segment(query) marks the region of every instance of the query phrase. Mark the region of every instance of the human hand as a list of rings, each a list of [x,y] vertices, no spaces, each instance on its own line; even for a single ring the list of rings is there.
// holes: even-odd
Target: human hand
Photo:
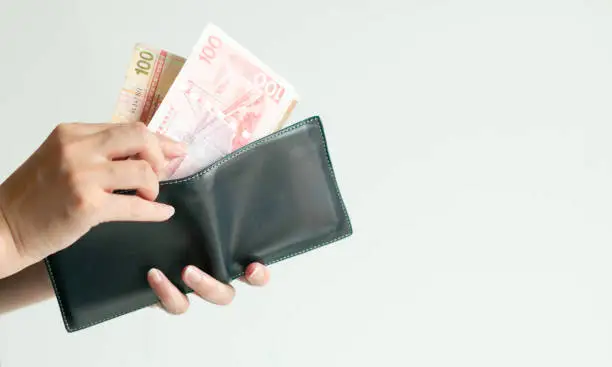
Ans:
[[[154,201],[159,191],[159,182],[169,161],[185,154],[185,147],[169,138],[150,132],[143,123],[107,124],[68,123],[58,125],[34,154],[25,161],[0,187],[0,279],[13,274],[30,265],[38,262],[53,253],[70,246],[93,227],[101,223],[111,221],[165,221],[173,215],[174,210],[171,206]],[[213,301],[220,299],[222,304],[233,292],[229,286],[222,287],[212,281],[207,284],[214,287],[194,286],[205,299]],[[174,307],[176,299],[175,291],[163,280],[151,284],[164,304]],[[122,189],[136,189],[137,195],[120,195],[113,192]],[[266,268],[261,265],[253,265],[259,272],[266,280],[269,275]],[[170,312],[182,311],[179,307]],[[255,280],[252,284],[264,284]]]
[[[197,296],[209,302],[219,305],[227,305],[233,300],[235,293],[235,289],[230,285],[222,283],[212,277],[194,266],[191,265],[186,267],[182,273],[182,279],[184,283],[192,289]],[[148,274],[148,280],[150,285],[160,300],[160,303],[166,311],[172,314],[181,314],[187,311],[189,304],[189,300],[187,296],[180,291],[166,278],[162,272],[156,269],[151,269]],[[252,263],[245,269],[245,276],[239,280],[255,286],[264,286],[269,280],[270,276],[268,268],[259,263]]]
[[[34,154],[27,159],[0,187],[0,211],[12,235],[13,263],[22,268],[40,261],[49,255],[70,245],[96,225],[108,221],[165,221],[173,215],[174,210],[171,206],[154,202],[159,190],[158,174],[162,172],[167,160],[184,154],[185,149],[178,143],[152,133],[142,124],[97,124],[71,123],[58,125]],[[114,189],[137,189],[138,195],[132,196],[113,194]],[[135,155],[141,159],[124,159]]]

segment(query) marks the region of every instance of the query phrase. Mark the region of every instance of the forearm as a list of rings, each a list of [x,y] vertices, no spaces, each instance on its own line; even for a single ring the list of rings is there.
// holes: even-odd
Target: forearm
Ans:
[[[46,300],[55,296],[43,262],[38,262],[9,277],[0,280],[0,314],[6,313],[12,311]]]
[[[49,298],[53,296],[53,291],[47,275],[44,263],[40,262],[28,267],[26,263],[22,259],[14,243],[13,237],[2,208],[2,191],[0,186],[0,314],[8,312]]]

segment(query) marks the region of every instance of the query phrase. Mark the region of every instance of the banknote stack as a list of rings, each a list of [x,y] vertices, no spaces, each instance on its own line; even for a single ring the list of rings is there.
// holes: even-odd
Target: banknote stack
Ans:
[[[181,178],[193,174],[227,154],[282,127],[299,99],[295,89],[285,80],[215,25],[208,24],[187,58],[143,44],[137,44],[134,49],[129,68],[113,116],[113,122],[145,122],[150,130],[186,143],[188,147],[188,154],[182,159],[173,161],[169,170],[169,178]]]
[[[148,124],[185,63],[185,58],[160,49],[155,48],[140,43],[135,45],[130,63],[123,87],[120,93],[112,119],[115,122],[135,122],[140,121]]]

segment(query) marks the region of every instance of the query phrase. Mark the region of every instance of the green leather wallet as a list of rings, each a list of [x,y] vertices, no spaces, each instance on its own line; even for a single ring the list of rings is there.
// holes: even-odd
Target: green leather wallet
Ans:
[[[160,269],[184,294],[192,291],[181,281],[181,272],[186,265],[195,265],[219,280],[227,283],[242,275],[246,266],[253,261],[271,264],[335,242],[352,234],[351,223],[334,175],[321,120],[315,116],[260,139],[222,158],[208,167],[186,178],[161,182],[157,201],[172,204],[176,210],[172,218],[164,222],[109,222],[95,227],[70,247],[48,257],[46,262],[66,329],[70,332],[92,326],[158,302],[146,279],[147,271],[153,267]],[[119,194],[134,195],[134,191],[126,191]]]

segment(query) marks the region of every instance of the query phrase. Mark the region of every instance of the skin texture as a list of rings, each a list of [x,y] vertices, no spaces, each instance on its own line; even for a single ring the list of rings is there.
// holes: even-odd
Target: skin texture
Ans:
[[[111,221],[165,221],[174,214],[174,207],[154,202],[159,192],[159,181],[165,178],[164,169],[171,160],[183,156],[187,150],[183,145],[168,138],[151,132],[141,123],[103,123],[99,124],[79,123],[59,124],[42,144],[0,187],[0,313],[9,311],[52,297],[53,293],[43,265],[41,261],[49,255],[70,246],[93,227],[101,223]],[[182,273],[183,280],[199,297],[214,304],[225,305],[233,301],[235,290],[231,285],[221,283],[194,266],[187,266]],[[179,314],[188,310],[189,300],[158,269],[152,269],[145,275],[165,310],[173,314]],[[256,286],[266,285],[271,275],[263,264],[252,263],[247,268],[243,281]],[[116,195],[112,192],[121,189],[136,189],[137,196]]]

